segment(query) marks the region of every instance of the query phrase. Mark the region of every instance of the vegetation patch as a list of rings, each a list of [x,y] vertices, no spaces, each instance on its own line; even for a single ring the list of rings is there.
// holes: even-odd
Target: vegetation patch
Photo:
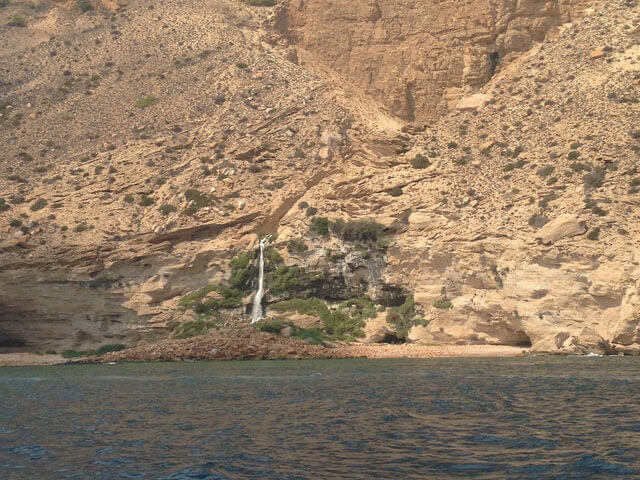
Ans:
[[[290,253],[302,253],[307,251],[308,247],[304,241],[300,239],[291,239],[287,244],[287,251]]]
[[[180,339],[184,339],[193,337],[203,335],[211,330],[220,326],[217,322],[203,318],[201,318],[191,321],[187,321],[179,324],[175,324],[173,329],[174,337]]]
[[[320,329],[316,328],[301,328],[291,322],[289,322],[279,319],[276,319],[268,321],[255,323],[254,327],[261,331],[279,335],[285,327],[289,327],[291,330],[291,336],[308,342],[312,344],[320,344],[326,337]]]
[[[196,212],[202,208],[209,206],[214,199],[215,198],[202,192],[196,189],[189,189],[184,192],[185,199],[189,202],[187,207],[185,208],[184,213],[188,215],[195,215]]]
[[[179,304],[182,309],[187,310],[191,310],[203,316],[211,316],[216,314],[218,310],[224,309],[236,308],[242,306],[242,293],[238,290],[221,285],[212,284],[188,294],[180,299]]]
[[[0,212],[3,212],[8,210],[11,208],[10,205],[7,204],[4,198],[0,197]]]
[[[259,7],[272,7],[276,5],[277,4],[277,0],[245,0],[245,3],[250,6]]]
[[[158,100],[156,96],[152,95],[148,95],[144,97],[139,99],[136,103],[136,107],[141,108],[146,108],[152,106],[156,104]]]
[[[402,305],[392,308],[388,311],[386,321],[395,327],[397,337],[399,338],[406,339],[411,328],[416,325],[426,326],[428,323],[424,318],[416,318],[416,314],[414,297],[412,295],[408,295],[405,301]]]
[[[271,308],[276,311],[295,311],[299,313],[318,317],[323,323],[323,327],[324,333],[332,338],[344,340],[352,340],[358,337],[364,336],[362,329],[365,324],[364,319],[366,315],[375,314],[375,309],[370,299],[352,299],[342,303],[333,311],[327,306],[325,302],[318,298],[312,297],[313,298],[287,300],[273,304]]]
[[[123,344],[106,344],[95,350],[80,351],[69,349],[63,350],[61,354],[63,358],[78,358],[90,356],[99,356],[111,352],[115,352],[123,350],[127,348],[127,346]]]
[[[47,206],[47,202],[46,200],[42,198],[38,198],[29,208],[33,211],[38,211],[46,207]]]
[[[427,157],[421,154],[418,154],[414,156],[414,157],[411,161],[411,166],[416,169],[422,169],[426,168],[430,166],[430,163]]]

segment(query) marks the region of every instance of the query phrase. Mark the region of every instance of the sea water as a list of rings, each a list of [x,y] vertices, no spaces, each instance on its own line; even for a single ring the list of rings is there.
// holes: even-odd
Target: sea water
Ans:
[[[640,358],[525,357],[506,359],[339,360],[172,363],[0,368],[0,478],[4,480],[73,479],[158,479],[162,480],[215,479],[585,479],[640,478]]]

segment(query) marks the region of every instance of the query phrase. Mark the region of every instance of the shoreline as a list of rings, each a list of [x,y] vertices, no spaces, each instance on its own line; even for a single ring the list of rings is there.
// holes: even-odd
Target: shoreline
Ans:
[[[497,358],[516,357],[530,354],[527,348],[495,345],[456,345],[380,344],[360,344],[356,343],[326,350],[326,355],[289,355],[279,358],[290,359],[311,359],[330,358],[339,359],[354,358],[377,359],[458,358]],[[123,362],[154,363],[161,359],[143,359],[137,360],[124,358],[116,360],[107,355],[103,357],[91,357],[71,359],[66,359],[59,355],[44,355],[26,352],[0,354],[0,367],[31,366],[44,366],[74,364]],[[245,359],[270,359],[267,358],[239,356],[235,358],[196,358],[195,360],[211,361],[220,360],[230,361]],[[195,359],[177,358],[163,358],[164,361],[183,361]]]

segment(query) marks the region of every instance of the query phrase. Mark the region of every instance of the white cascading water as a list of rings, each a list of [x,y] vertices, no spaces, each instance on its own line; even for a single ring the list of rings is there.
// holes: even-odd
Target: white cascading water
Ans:
[[[252,318],[251,323],[254,323],[263,318],[262,301],[264,293],[264,249],[267,243],[267,237],[261,240],[259,245],[260,249],[259,266],[258,289],[254,297],[253,301],[252,314]]]

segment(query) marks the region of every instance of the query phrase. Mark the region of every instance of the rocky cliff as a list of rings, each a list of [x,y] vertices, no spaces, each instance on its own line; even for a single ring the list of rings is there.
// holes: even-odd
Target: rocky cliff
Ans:
[[[0,56],[4,71],[0,92],[0,337],[3,346],[35,349],[91,347],[116,340],[131,344],[166,337],[178,324],[203,314],[182,307],[179,300],[206,285],[235,285],[233,260],[246,253],[252,266],[258,238],[271,233],[277,257],[267,303],[320,296],[340,318],[363,317],[345,297],[369,296],[377,314],[367,315],[365,334],[374,341],[388,334],[426,343],[531,345],[534,350],[576,352],[640,348],[639,222],[640,193],[638,112],[640,93],[640,8],[632,1],[616,1],[601,5],[577,1],[376,2],[355,6],[348,2],[291,1],[272,7],[258,7],[226,0],[153,4],[141,0],[114,4],[89,3],[92,8],[80,12],[77,2],[12,2],[0,9]],[[237,290],[228,314],[241,322],[253,287],[250,279]],[[369,219],[376,237],[355,227],[357,219]],[[200,308],[222,305],[214,292]],[[319,277],[331,288],[318,290],[313,282]],[[413,298],[410,317],[401,307]]]

